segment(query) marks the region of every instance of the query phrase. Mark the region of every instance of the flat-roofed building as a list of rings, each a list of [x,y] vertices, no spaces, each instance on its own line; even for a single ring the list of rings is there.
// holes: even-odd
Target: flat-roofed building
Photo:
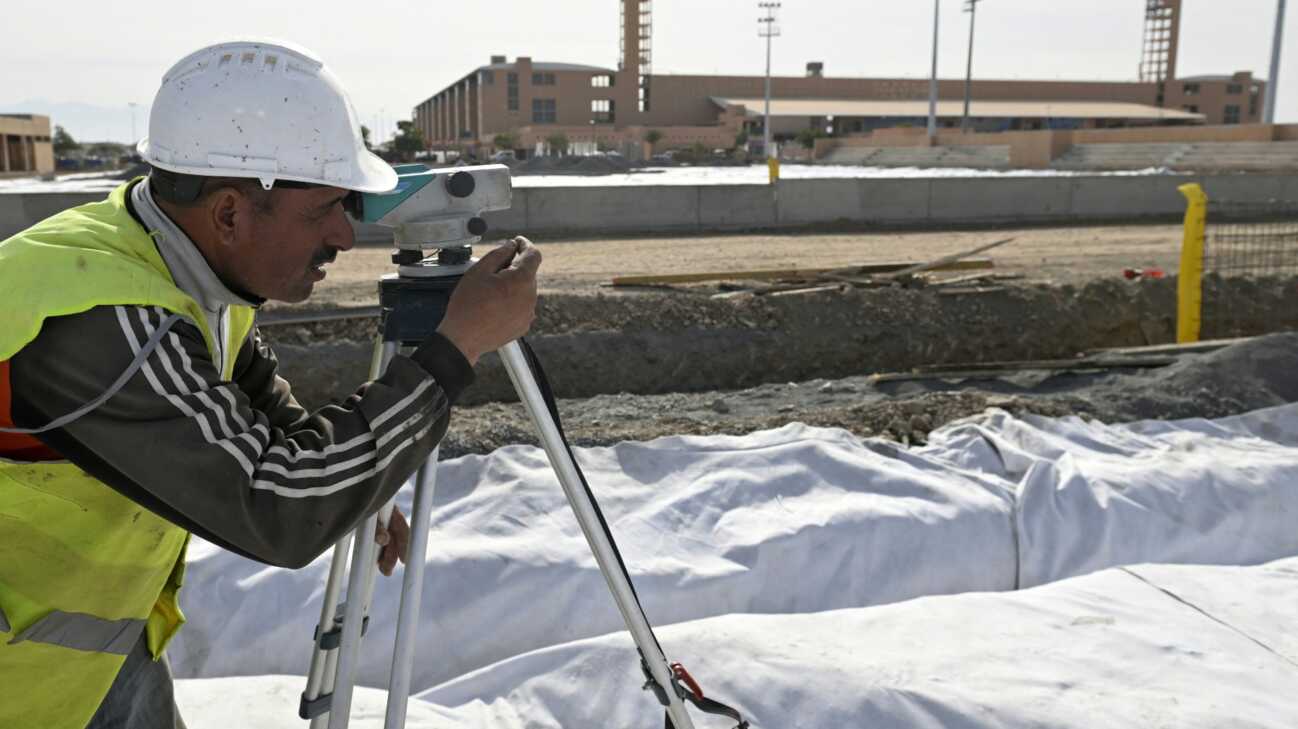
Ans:
[[[761,136],[765,79],[761,76],[659,75],[651,72],[651,0],[621,0],[622,57],[617,68],[541,62],[522,56],[511,62],[499,55],[414,107],[414,119],[430,149],[487,149],[501,135],[509,136],[514,148],[530,153],[546,149],[547,140],[561,135],[579,150],[607,147],[635,150],[651,128],[661,135],[660,146],[731,147],[742,134]],[[1148,0],[1145,45],[1142,49],[1141,80],[1124,82],[1080,81],[974,80],[970,86],[972,130],[985,132],[1039,129],[1080,129],[1162,125],[1258,123],[1265,84],[1246,70],[1227,76],[1174,77],[1181,0]],[[772,78],[772,132],[777,140],[790,138],[808,128],[836,135],[866,134],[876,129],[927,124],[927,79],[827,78],[822,62],[810,62],[805,76]],[[938,81],[938,126],[958,128],[963,111],[964,79]]]
[[[51,135],[50,117],[32,114],[0,114],[0,177],[26,176],[54,173],[55,166]]]

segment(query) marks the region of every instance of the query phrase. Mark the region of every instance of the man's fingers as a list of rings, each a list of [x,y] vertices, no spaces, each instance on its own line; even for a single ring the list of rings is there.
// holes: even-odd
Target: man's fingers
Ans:
[[[394,569],[397,559],[396,551],[393,546],[389,545],[384,547],[380,554],[378,566],[380,572],[385,576],[390,576]]]
[[[380,521],[376,527],[375,540],[377,544],[382,545],[378,559],[378,566],[381,573],[386,576],[391,575],[398,561],[406,563],[410,534],[410,527],[403,514],[400,510],[394,509],[386,527]]]
[[[495,273],[508,266],[517,251],[517,246],[511,241],[492,250],[482,256],[474,267],[489,273]]]
[[[521,250],[518,256],[513,260],[512,267],[513,268],[529,275],[534,275],[538,269],[542,259],[542,255],[539,249],[528,242]]]
[[[530,280],[534,282],[538,268],[542,260],[542,255],[539,249],[527,243],[509,267],[500,271],[497,276],[508,279],[515,279],[520,278]]]
[[[410,527],[403,514],[399,511],[394,511],[392,520],[389,525],[389,531],[393,538],[392,546],[398,559],[403,563],[407,563],[407,554],[409,549]]]

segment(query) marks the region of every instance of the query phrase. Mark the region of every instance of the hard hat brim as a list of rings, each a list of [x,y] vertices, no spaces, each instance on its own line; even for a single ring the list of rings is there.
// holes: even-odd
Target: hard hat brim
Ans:
[[[354,184],[348,185],[346,189],[369,193],[379,193],[388,192],[396,188],[398,181],[398,176],[393,167],[376,155],[367,150],[358,156],[357,163],[360,179]]]
[[[286,175],[277,173],[212,167],[201,167],[164,163],[153,159],[149,149],[149,139],[146,135],[137,145],[137,152],[150,165],[176,173],[203,176],[232,177],[265,180],[289,180],[316,184],[367,193],[380,193],[392,191],[397,185],[398,177],[393,167],[372,152],[365,150],[358,154],[350,178],[346,180],[334,180],[311,176]]]

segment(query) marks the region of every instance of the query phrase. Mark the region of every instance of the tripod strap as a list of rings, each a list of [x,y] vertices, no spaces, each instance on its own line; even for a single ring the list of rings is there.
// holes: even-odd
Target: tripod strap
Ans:
[[[183,317],[178,314],[171,314],[161,322],[137,353],[129,365],[104,392],[72,411],[56,418],[44,425],[36,428],[0,428],[0,433],[34,435],[61,428],[89,413],[99,407],[123,388],[132,377],[140,370],[147,359],[153,352],[172,326]]]
[[[553,391],[538,357],[524,338],[518,342],[569,457],[598,519],[599,524],[612,548],[617,564],[630,588],[637,609],[650,627],[650,634],[660,655],[665,655],[644,612],[634,585],[613,535],[583,472],[573,453],[561,421]],[[736,729],[748,729],[749,724],[736,709],[720,702],[705,697],[699,686],[680,663],[673,663],[671,690],[703,712],[730,717],[737,722]],[[652,690],[663,706],[669,706],[667,690],[654,679],[650,671],[644,654],[640,651],[641,667],[646,677],[644,688]],[[670,716],[666,714],[665,723],[666,729],[674,729]],[[681,686],[682,681],[689,687]]]

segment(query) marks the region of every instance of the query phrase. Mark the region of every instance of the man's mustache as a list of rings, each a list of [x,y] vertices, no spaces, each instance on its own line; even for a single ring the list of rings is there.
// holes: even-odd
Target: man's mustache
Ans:
[[[337,249],[327,249],[321,251],[314,255],[311,261],[311,266],[318,266],[327,263],[332,263],[337,257]]]

